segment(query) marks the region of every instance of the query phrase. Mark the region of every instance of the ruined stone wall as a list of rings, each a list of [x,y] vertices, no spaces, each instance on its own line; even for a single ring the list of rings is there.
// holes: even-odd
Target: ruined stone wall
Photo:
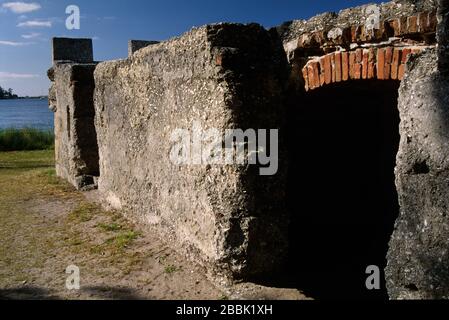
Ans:
[[[390,244],[386,274],[388,291],[391,299],[430,299],[449,298],[449,221],[447,217],[449,205],[449,177],[448,172],[449,144],[449,59],[447,47],[448,32],[449,4],[447,0],[434,1],[394,1],[378,5],[367,5],[344,10],[339,13],[328,13],[314,17],[308,21],[300,20],[289,22],[277,28],[292,68],[291,81],[296,99],[300,99],[307,91],[345,81],[370,79],[385,80],[402,80],[399,100],[401,145],[397,159],[396,180],[400,206],[400,212]],[[378,25],[369,23],[370,14],[378,10],[380,17]]]
[[[193,258],[214,270],[236,277],[270,271],[280,265],[286,250],[288,218],[285,211],[285,167],[282,163],[276,176],[260,176],[258,168],[246,165],[177,165],[169,158],[172,149],[171,134],[177,129],[191,129],[196,122],[206,129],[281,129],[284,121],[283,89],[287,74],[287,64],[281,43],[275,33],[270,33],[258,25],[219,24],[196,29],[178,38],[141,49],[125,60],[100,63],[95,72],[95,92],[96,124],[100,155],[100,169],[99,190],[109,204],[128,213],[130,217],[153,227],[171,244],[182,249]]]
[[[55,63],[49,75],[53,82],[49,100],[55,110],[57,174],[81,189],[100,173],[99,191],[108,204],[158,232],[164,239],[213,271],[235,278],[270,272],[281,265],[287,249],[289,219],[286,207],[286,177],[288,168],[284,133],[286,117],[285,100],[292,99],[296,108],[307,91],[343,81],[371,79],[386,80],[402,80],[399,99],[401,144],[396,171],[401,212],[391,241],[386,273],[388,289],[392,298],[448,298],[449,229],[448,118],[447,0],[439,0],[443,4],[437,14],[436,0],[396,1],[374,6],[365,6],[317,16],[307,21],[292,21],[268,32],[257,25],[219,24],[195,29],[178,38],[160,43],[141,43],[131,48],[129,59],[99,63],[86,63],[92,54],[79,58],[70,50],[69,61]],[[273,176],[260,176],[258,167],[247,165],[178,165],[170,159],[173,143],[171,136],[176,129],[191,129],[198,123],[205,129],[280,129],[279,171]],[[377,10],[380,15],[379,25],[366,28],[370,15]],[[295,91],[285,92],[288,83]],[[68,54],[53,55],[62,59]]]

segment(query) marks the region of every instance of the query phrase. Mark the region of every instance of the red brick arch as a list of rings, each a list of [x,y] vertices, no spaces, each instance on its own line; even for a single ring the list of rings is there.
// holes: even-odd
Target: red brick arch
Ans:
[[[425,46],[405,47],[390,47],[359,49],[351,51],[339,51],[309,60],[302,70],[302,74],[304,81],[306,91],[316,89],[329,84],[342,82],[352,80],[365,80],[369,79],[388,80],[402,80],[405,72],[405,65],[410,54],[418,53],[426,48]]]
[[[305,25],[301,27],[306,30],[298,36],[285,43],[285,49],[292,62],[298,66],[303,67],[302,74],[306,91],[312,90],[329,84],[352,80],[372,79],[385,80],[402,80],[404,75],[406,62],[410,54],[417,53],[430,46],[436,46],[435,36],[437,25],[437,15],[436,10],[410,13],[404,12],[398,12],[393,16],[385,13],[381,14],[379,24],[373,29],[368,29],[364,23],[363,19],[355,23],[351,22],[347,23],[338,16],[330,22],[318,24],[314,21],[310,21],[311,26]],[[315,54],[324,55],[314,57]]]

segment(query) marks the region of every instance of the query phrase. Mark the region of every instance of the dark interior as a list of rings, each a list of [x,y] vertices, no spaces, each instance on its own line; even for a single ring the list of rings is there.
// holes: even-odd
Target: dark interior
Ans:
[[[290,247],[287,276],[289,284],[299,289],[309,296],[316,299],[388,299],[384,281],[384,270],[388,245],[399,210],[395,181],[394,170],[399,143],[399,116],[397,105],[399,81],[354,81],[325,87],[309,92],[290,107],[289,120],[289,147],[290,151],[289,168],[288,203],[292,219],[290,229]],[[369,265],[377,265],[381,268],[382,290],[366,290],[365,282],[368,275],[364,273]]]

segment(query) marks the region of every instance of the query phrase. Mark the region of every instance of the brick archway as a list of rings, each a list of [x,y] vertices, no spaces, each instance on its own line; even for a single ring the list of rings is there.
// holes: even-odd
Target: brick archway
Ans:
[[[398,48],[389,46],[381,48],[358,49],[353,51],[344,51],[334,52],[311,60],[302,68],[302,75],[306,92],[329,84],[352,80],[370,80],[374,79],[381,80],[402,80],[404,76],[406,63],[410,55],[418,53],[427,48],[423,46],[417,47],[408,47]]]
[[[371,299],[394,297],[391,283],[387,292],[386,283],[395,277],[383,275],[382,293],[367,292],[359,280],[366,266],[373,263],[385,269],[392,259],[387,257],[389,242],[404,201],[404,191],[397,186],[395,169],[404,132],[399,125],[405,115],[398,105],[400,93],[404,99],[404,91],[399,91],[400,81],[414,81],[408,74],[414,63],[408,63],[409,58],[424,51],[434,52],[437,45],[437,17],[435,8],[429,1],[416,5],[406,0],[378,5],[368,5],[333,13],[327,13],[314,17],[307,21],[293,21],[278,28],[291,68],[290,87],[295,93],[288,116],[290,142],[289,202],[290,218],[289,258],[298,288],[308,291],[313,295],[331,299],[344,288],[350,288],[345,294],[360,298],[361,294]],[[367,27],[370,7],[379,13],[379,25]],[[301,181],[300,193],[295,193],[296,182]],[[332,216],[329,212],[340,212],[345,214]],[[303,202],[299,211],[298,198]],[[312,248],[303,244],[313,242]],[[331,270],[327,269],[328,264],[335,267]],[[441,34],[438,38],[441,46]]]
[[[400,7],[390,7],[387,3],[386,7],[370,6],[379,9],[379,21],[373,25],[369,25],[368,20],[370,5],[349,11],[343,11],[337,15],[330,13],[324,14],[307,21],[300,21],[295,25],[289,25],[279,28],[290,63],[293,69],[292,77],[308,91],[330,84],[353,80],[402,80],[404,76],[406,63],[410,55],[415,54],[436,46],[437,13],[435,9],[425,8],[421,11],[412,9],[409,13]],[[348,19],[349,15],[360,16],[359,20]]]

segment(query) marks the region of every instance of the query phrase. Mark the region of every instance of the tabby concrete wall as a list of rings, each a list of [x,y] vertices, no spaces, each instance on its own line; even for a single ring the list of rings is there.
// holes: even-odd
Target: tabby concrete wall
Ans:
[[[227,276],[238,277],[271,271],[281,264],[287,248],[288,222],[285,206],[285,165],[280,164],[278,173],[273,176],[260,176],[257,167],[245,165],[177,165],[170,158],[172,144],[171,135],[177,129],[191,129],[196,122],[206,129],[282,129],[284,118],[283,93],[288,66],[282,45],[276,33],[267,31],[258,25],[218,24],[195,29],[178,38],[143,48],[124,60],[99,63],[95,71],[95,97],[96,119],[100,158],[99,191],[111,206],[125,211],[133,218],[152,227],[169,242],[209,268]]]
[[[429,50],[421,55],[411,58],[407,66],[407,72],[400,89],[399,108],[401,115],[401,142],[397,162],[396,174],[400,205],[400,213],[390,245],[386,272],[388,289],[391,299],[449,299],[449,121],[449,58],[446,51],[440,48],[447,48],[449,1],[443,0],[440,7],[440,12],[439,43],[439,50]]]

